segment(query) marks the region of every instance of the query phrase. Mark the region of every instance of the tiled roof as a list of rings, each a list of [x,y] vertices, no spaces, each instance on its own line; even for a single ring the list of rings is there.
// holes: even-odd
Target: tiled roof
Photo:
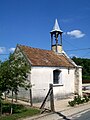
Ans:
[[[50,50],[46,50],[35,48],[24,46],[20,45],[18,46],[23,53],[29,60],[30,61],[32,66],[45,66],[60,67],[75,67],[64,54],[57,54]]]

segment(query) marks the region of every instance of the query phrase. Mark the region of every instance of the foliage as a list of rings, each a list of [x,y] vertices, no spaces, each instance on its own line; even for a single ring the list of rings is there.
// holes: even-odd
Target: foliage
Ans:
[[[0,120],[16,120],[20,118],[24,118],[24,117],[36,115],[36,114],[40,114],[40,110],[38,109],[27,107],[24,106],[19,104],[13,104],[13,114],[12,115],[7,113],[9,113],[11,103],[3,103],[3,107],[4,113],[6,112],[5,116],[0,117]],[[5,110],[6,110],[6,111],[5,112]]]
[[[28,74],[27,76],[28,72],[29,74],[30,69],[29,65],[27,63],[24,58],[25,57],[23,57],[19,55],[17,55],[11,54],[9,58],[10,70],[11,71],[10,74],[11,79],[10,83],[11,81],[10,85],[12,90],[16,93],[18,91],[19,87],[22,87],[27,88],[27,87],[29,83],[27,81]]]
[[[2,96],[3,92],[8,91],[9,86],[8,79],[8,75],[9,77],[8,72],[8,61],[4,61],[6,62],[0,62],[0,116],[2,113]]]
[[[82,66],[83,67],[82,72],[83,81],[84,80],[90,80],[90,59],[84,58],[79,58],[73,57],[72,60],[78,65]]]
[[[3,100],[2,105],[2,113],[4,114],[5,113],[9,113],[10,114],[11,107],[11,103],[7,102],[4,102]],[[12,105],[13,109],[13,114],[16,113],[23,112],[21,111],[25,110],[25,107],[23,105],[19,104],[14,104]]]
[[[19,87],[24,87],[25,89],[29,87],[30,87],[30,83],[26,81],[28,80],[27,79],[28,75],[27,75],[30,71],[30,67],[26,61],[25,61],[24,57],[19,56],[19,55],[17,56],[13,54],[10,54],[9,60],[3,61],[5,62],[0,63],[0,90],[1,94],[6,91],[8,91],[12,90],[16,93],[17,92]]]
[[[88,102],[89,100],[89,96],[88,98],[85,94],[84,96],[85,102]]]
[[[10,75],[9,65],[9,61],[8,60],[3,62],[0,64],[0,90],[1,94],[6,91],[8,91],[10,87],[9,82],[10,77],[9,73]]]
[[[85,97],[84,95],[82,99],[81,96],[77,95],[79,96],[75,96],[74,99],[74,100],[68,102],[69,105],[73,107],[73,106],[77,105],[82,104],[89,101],[90,99],[89,97],[85,95]]]
[[[27,110],[20,113],[14,114],[8,116],[4,116],[0,117],[0,120],[19,120],[21,118],[29,117],[30,115],[30,117],[35,115],[40,114],[40,110],[31,108],[29,109],[27,109]]]
[[[73,100],[68,102],[71,107],[72,105],[72,107],[76,105],[76,102]]]
[[[8,92],[7,93],[11,91],[12,91],[12,104],[13,102],[13,91],[17,96],[19,89],[19,87],[23,87],[23,88],[27,89],[31,87],[30,81],[28,81],[28,73],[30,73],[30,67],[28,63],[25,58],[18,53],[16,54],[10,54],[9,59],[3,62],[0,62],[0,99],[1,107],[2,107],[2,105],[1,98],[3,93],[6,92],[4,93]],[[3,111],[1,110],[2,108],[1,108],[0,111]],[[11,107],[12,109],[12,106]]]

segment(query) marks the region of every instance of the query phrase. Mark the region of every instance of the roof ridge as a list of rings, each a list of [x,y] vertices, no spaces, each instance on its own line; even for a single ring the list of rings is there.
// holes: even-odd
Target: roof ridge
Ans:
[[[29,46],[18,44],[18,46],[21,46],[30,48],[40,50],[47,51],[51,51],[53,50],[48,50],[40,48],[36,48]]]

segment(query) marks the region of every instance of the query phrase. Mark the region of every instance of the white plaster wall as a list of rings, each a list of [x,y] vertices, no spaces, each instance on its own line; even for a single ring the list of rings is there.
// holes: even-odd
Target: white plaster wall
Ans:
[[[54,89],[54,96],[58,96],[59,97],[68,95],[66,94],[74,93],[75,83],[75,69],[73,68],[71,69],[70,67],[69,74],[68,73],[68,68],[60,67],[32,67],[31,69],[31,73],[28,78],[28,80],[29,78],[32,85],[32,94],[33,98],[45,98],[46,95],[49,89],[49,84],[52,83],[53,85],[53,71],[57,69],[61,70],[61,74],[60,76],[61,80],[60,85],[63,85],[61,86],[56,87],[52,88]],[[22,91],[20,93],[21,97],[23,93],[23,97],[25,96],[26,99],[26,96],[29,96],[29,94],[26,90],[25,93]],[[20,53],[22,54],[20,55],[23,55],[20,51],[18,47],[16,51]]]
[[[31,84],[33,85],[32,88],[32,92],[33,98],[36,98],[41,97],[41,98],[45,97],[49,89],[49,84],[52,83],[53,85],[53,70],[57,69],[61,70],[61,77],[60,75],[62,82],[62,86],[55,87],[53,88],[54,90],[54,96],[59,96],[59,97],[64,95],[65,96],[67,94],[74,93],[74,76],[75,78],[74,73],[74,69],[70,69],[69,71],[69,75],[68,73],[68,69],[67,68],[55,67],[32,67],[31,70]],[[60,84],[61,86],[61,83]]]
[[[63,83],[65,87],[65,93],[74,92],[74,69],[70,69],[69,71],[69,75],[68,73],[68,69],[63,69],[62,75]]]
[[[75,93],[80,94],[78,95],[82,96],[82,67],[81,66],[77,66],[75,70]]]
[[[77,87],[76,85],[78,93],[81,97],[82,95],[82,67],[78,66],[77,69],[78,76],[76,76],[76,81],[77,79],[76,83],[77,81]]]
[[[63,86],[58,87],[54,87],[54,94],[58,96],[58,98],[61,98],[69,95],[73,93],[74,93],[74,76],[75,78],[74,73],[74,69],[70,69],[69,71],[69,75],[68,73],[68,69],[64,68],[61,69],[62,73],[62,84]]]
[[[79,95],[82,96],[82,67],[79,67]]]
[[[49,87],[49,83],[52,83],[52,79],[53,81],[52,76],[52,71],[51,73],[52,69],[51,68],[43,67],[32,67],[31,70],[31,78],[32,90],[32,94],[34,98],[38,98],[38,97],[42,98],[45,97],[48,91]]]

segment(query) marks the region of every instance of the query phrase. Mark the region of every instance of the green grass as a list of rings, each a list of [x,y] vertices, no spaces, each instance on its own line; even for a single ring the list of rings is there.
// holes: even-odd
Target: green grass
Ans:
[[[40,110],[33,108],[27,108],[27,109],[19,113],[14,114],[6,116],[4,116],[0,117],[0,120],[18,120],[20,118],[25,118],[26,117],[35,115],[40,114]]]
[[[1,117],[0,115],[0,120],[18,120],[18,119],[26,117],[35,115],[40,114],[40,110],[35,108],[31,108],[31,107],[18,104],[14,104],[12,105],[13,109],[13,113],[14,114],[10,115],[11,104],[12,103],[3,101],[2,104],[2,113],[3,113]],[[6,115],[7,114],[9,115]]]

